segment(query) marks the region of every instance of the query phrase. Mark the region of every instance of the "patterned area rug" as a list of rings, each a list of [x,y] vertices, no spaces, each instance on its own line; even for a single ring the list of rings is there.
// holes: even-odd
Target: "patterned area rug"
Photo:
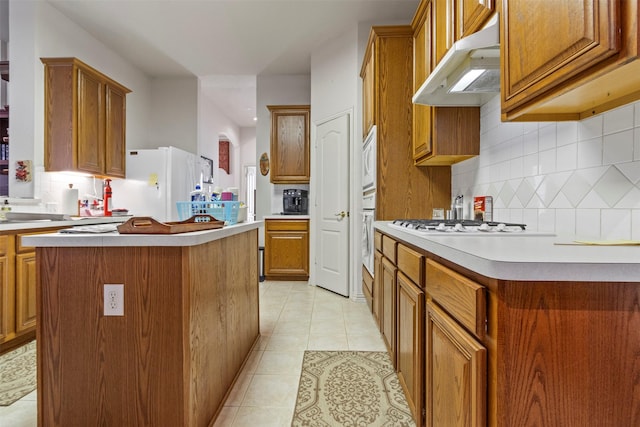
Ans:
[[[31,342],[7,353],[0,357],[0,406],[7,406],[36,389],[36,341]]]
[[[415,426],[401,386],[388,356],[386,352],[330,351],[305,351],[292,427],[302,426],[321,427],[347,426],[351,427],[362,426],[378,426],[382,427]]]

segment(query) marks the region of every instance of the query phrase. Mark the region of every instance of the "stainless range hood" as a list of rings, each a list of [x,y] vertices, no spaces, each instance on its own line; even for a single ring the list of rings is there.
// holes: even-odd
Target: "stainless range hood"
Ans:
[[[500,91],[500,63],[499,30],[496,14],[485,28],[458,41],[452,46],[413,97],[413,103],[437,106],[481,106]]]

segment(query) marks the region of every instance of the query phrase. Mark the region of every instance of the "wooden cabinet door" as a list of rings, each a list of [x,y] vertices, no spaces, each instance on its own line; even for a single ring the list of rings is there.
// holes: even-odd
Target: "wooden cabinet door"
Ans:
[[[375,104],[374,87],[375,83],[374,78],[375,50],[371,45],[366,54],[364,65],[362,69],[361,76],[363,83],[362,95],[363,97],[362,105],[363,113],[363,120],[362,127],[363,139],[367,136],[372,127],[375,123]]]
[[[374,318],[379,327],[380,331],[382,331],[382,307],[381,307],[383,298],[382,297],[382,255],[380,251],[376,250],[374,256],[374,271],[373,294],[372,310]]]
[[[397,275],[397,332],[396,336],[397,344],[397,372],[399,380],[402,386],[417,427],[421,427],[424,404],[423,396],[424,384],[424,313],[425,293],[400,271]]]
[[[390,358],[394,367],[396,367],[396,302],[396,281],[397,269],[395,265],[390,262],[387,258],[383,257],[382,262],[382,287],[381,298],[382,336],[388,350]]]
[[[433,28],[431,36],[432,50],[432,67],[435,68],[442,58],[453,45],[455,41],[455,12],[454,8],[456,0],[432,0]]]
[[[79,170],[91,173],[103,174],[104,168],[105,136],[104,93],[104,85],[101,79],[89,72],[78,68],[77,75],[78,80],[77,119],[76,117],[78,130],[77,135],[78,140],[77,147],[77,166]]]
[[[310,133],[309,129],[310,111],[310,106],[268,106],[272,116],[271,131],[271,169],[270,178],[272,183],[308,183],[310,176]]]
[[[34,330],[36,323],[36,256],[35,252],[16,254],[16,333],[17,335]]]
[[[414,71],[413,92],[416,93],[431,72],[432,48],[431,44],[432,24],[432,3],[421,2],[420,7],[425,9],[417,12],[422,14],[417,23],[414,34]],[[413,155],[414,161],[430,154],[432,150],[432,117],[433,107],[419,104],[413,104]]]
[[[271,279],[298,279],[302,280],[308,278],[309,272],[309,241],[308,220],[292,221],[287,221],[277,220],[273,221],[267,220],[265,227],[265,275]]]
[[[126,174],[126,138],[125,131],[126,109],[125,92],[111,85],[106,85],[105,92],[105,108],[106,112],[105,135],[105,174],[114,177],[120,177],[124,178]]]
[[[511,0],[503,3],[501,30],[502,82],[501,96],[503,113],[508,111],[521,104],[528,102],[542,94],[575,77],[580,73],[619,53],[621,42],[618,33],[620,29],[620,2],[612,0],[574,0],[537,2],[535,7],[531,7],[531,2],[527,0]]]
[[[456,41],[481,29],[485,22],[493,12],[495,7],[495,0],[457,0],[456,7],[456,15],[457,21],[456,25],[457,29],[456,36]]]
[[[14,292],[13,281],[9,279],[8,270],[8,260],[6,255],[0,256],[0,339],[0,343],[2,343],[9,339],[14,329],[13,315],[14,311]]]
[[[487,366],[486,357],[486,349],[432,301],[427,301],[426,361],[426,427],[482,427],[486,425]]]

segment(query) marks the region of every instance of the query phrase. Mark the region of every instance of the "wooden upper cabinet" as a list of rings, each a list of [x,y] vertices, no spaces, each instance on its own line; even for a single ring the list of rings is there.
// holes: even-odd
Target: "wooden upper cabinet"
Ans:
[[[579,120],[635,100],[640,99],[640,66],[638,46],[640,33],[637,23],[638,1],[594,0],[589,1],[577,0],[538,2],[534,9],[528,0],[512,0],[503,3],[501,18],[502,94],[502,120]]]
[[[457,0],[456,5],[456,32],[455,39],[458,40],[480,30],[484,24],[493,13],[495,9],[495,0]]]
[[[432,27],[432,2],[422,1],[419,6],[412,24],[414,31],[413,39],[414,57],[413,92],[415,93],[425,81],[432,69],[431,65],[432,57],[431,39]],[[413,104],[413,156],[414,160],[430,155],[432,150],[431,143],[431,132],[433,108],[430,106],[418,104]]]
[[[298,106],[267,106],[271,113],[271,165],[270,182],[275,183],[309,183],[310,177],[310,105],[300,105]]]
[[[453,45],[456,40],[456,32],[455,25],[456,21],[455,12],[455,0],[431,0],[433,19],[431,39],[432,37],[432,68],[435,68],[442,58]]]
[[[366,138],[375,122],[376,108],[376,100],[374,94],[374,85],[376,84],[374,78],[375,51],[369,44],[365,58],[361,73],[361,77],[363,81],[363,121],[362,125],[363,139]]]
[[[420,166],[446,166],[478,155],[480,139],[480,114],[479,107],[435,107],[418,104],[413,104],[413,126],[412,143],[414,164]],[[455,41],[455,25],[454,2],[450,0],[423,0],[419,5],[412,23],[414,48],[413,89],[414,93],[419,89],[438,62]],[[463,10],[461,5],[458,10]]]
[[[45,68],[45,171],[75,171],[115,177],[125,177],[125,164],[126,146],[125,139],[126,95],[130,90],[75,58],[42,58]]]

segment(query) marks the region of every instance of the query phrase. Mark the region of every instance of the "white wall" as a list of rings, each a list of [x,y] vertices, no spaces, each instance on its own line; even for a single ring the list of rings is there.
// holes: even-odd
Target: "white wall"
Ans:
[[[250,166],[257,166],[256,161],[257,158],[256,153],[256,128],[248,128],[244,127],[240,129],[240,140],[239,161],[241,174],[240,183],[240,189],[239,198],[243,201],[247,201],[247,183],[245,177],[245,167]]]
[[[500,101],[498,96],[481,108],[481,133],[480,156],[452,166],[452,194],[463,193],[467,202],[475,195],[491,195],[494,199],[495,220],[526,223],[531,230],[549,231],[565,235],[576,235],[583,238],[622,239],[640,240],[640,101],[578,122],[500,123]]]
[[[28,2],[17,0],[11,0],[9,9],[10,21],[10,63],[11,83],[10,98],[11,160],[32,160],[35,172],[42,167],[44,156],[44,68],[40,57],[77,57],[132,90],[127,96],[127,124],[126,133],[127,141],[148,141],[151,81],[145,75],[60,13],[46,2]],[[17,183],[10,175],[10,197],[29,197],[39,196],[33,182],[29,183]]]
[[[242,172],[239,165],[240,133],[240,128],[230,119],[211,100],[200,94],[198,97],[198,148],[197,153],[205,157],[212,159],[214,164],[213,173],[214,186],[219,186],[224,189],[228,187],[240,187],[240,181]],[[230,173],[228,176],[225,171],[219,168],[218,142],[221,136],[223,136],[230,141]]]
[[[155,78],[151,79],[150,117],[147,141],[137,141],[127,140],[127,147],[132,149],[139,148],[154,148],[162,146],[173,146],[192,153],[197,153],[198,147],[197,123],[198,95],[198,79],[194,76],[186,78]]]

